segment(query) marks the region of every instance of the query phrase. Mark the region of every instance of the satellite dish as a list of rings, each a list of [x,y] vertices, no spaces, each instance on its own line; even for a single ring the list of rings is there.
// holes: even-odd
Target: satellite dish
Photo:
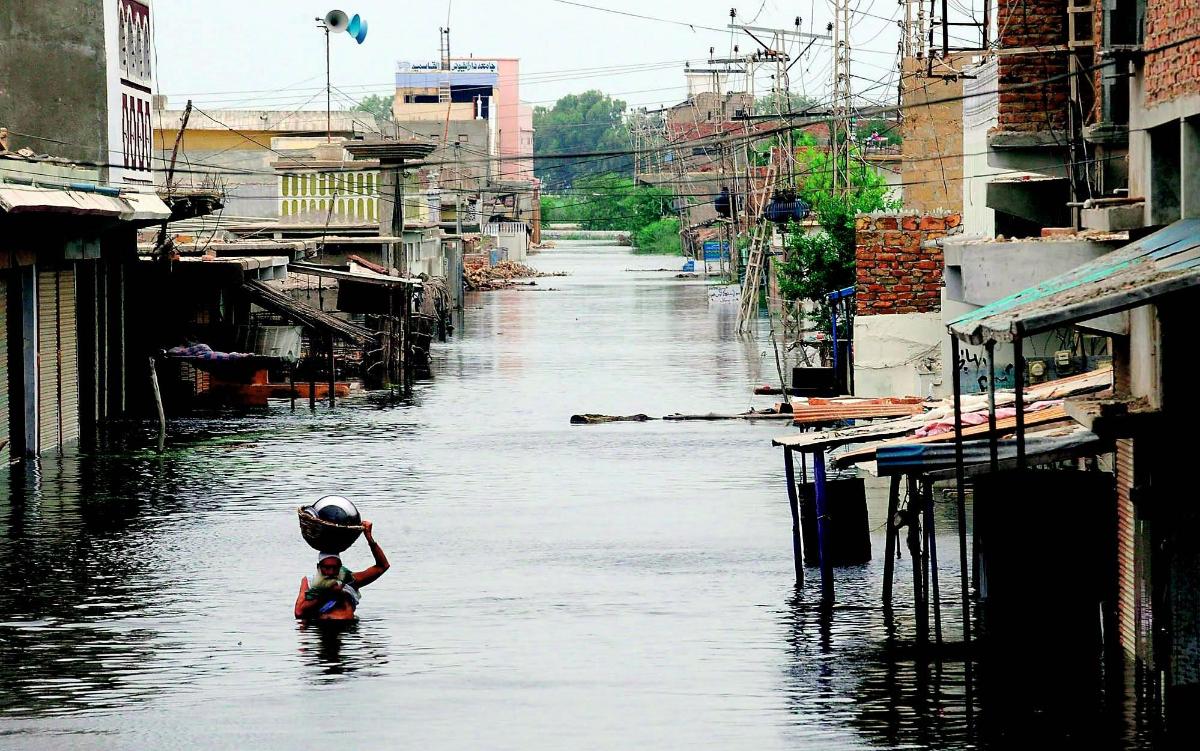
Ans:
[[[355,14],[346,28],[347,33],[355,39],[357,43],[362,44],[367,36],[368,24],[359,14]]]
[[[341,31],[346,30],[350,20],[347,14],[340,10],[331,10],[324,16],[324,24],[332,31]]]

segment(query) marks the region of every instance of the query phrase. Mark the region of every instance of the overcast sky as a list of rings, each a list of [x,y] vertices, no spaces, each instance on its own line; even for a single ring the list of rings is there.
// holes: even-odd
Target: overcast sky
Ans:
[[[396,60],[437,60],[439,27],[450,24],[452,56],[521,58],[521,98],[529,103],[550,105],[561,95],[597,88],[636,107],[672,104],[684,98],[683,61],[705,67],[710,46],[724,57],[736,42],[743,54],[757,47],[744,33],[733,39],[726,30],[730,6],[737,6],[740,23],[793,29],[796,15],[803,19],[803,30],[823,33],[832,13],[827,0],[653,0],[581,0],[581,4],[689,23],[694,27],[603,12],[552,0],[347,0],[206,0],[158,0],[154,3],[159,90],[178,108],[190,96],[200,108],[317,109],[324,107],[324,42],[313,19],[335,7],[368,20],[368,38],[361,46],[345,33],[332,38],[332,76],[336,108],[371,93],[391,94]],[[903,8],[896,0],[860,0],[852,34],[854,90],[877,101],[894,101],[898,27],[887,19],[902,18]],[[822,99],[828,96],[831,59],[830,43],[820,39],[791,70],[791,90]],[[763,67],[757,84],[760,94],[770,89],[772,68]]]

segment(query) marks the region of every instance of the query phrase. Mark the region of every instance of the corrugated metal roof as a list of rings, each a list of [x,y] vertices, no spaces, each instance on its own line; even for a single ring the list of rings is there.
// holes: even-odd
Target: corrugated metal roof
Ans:
[[[257,280],[248,280],[242,284],[242,289],[253,302],[303,326],[330,333],[345,340],[365,347],[377,341],[375,333],[369,329],[307,305],[292,298],[274,287]]]
[[[1200,218],[1179,221],[1142,239],[1063,274],[995,302],[952,321],[948,327],[951,333],[963,340],[972,342],[1005,341],[1135,307],[1172,292],[1200,285]]]
[[[956,448],[953,443],[924,443],[920,444],[903,444],[879,447],[876,454],[876,466],[880,476],[886,475],[935,472],[955,468]],[[1039,433],[1029,433],[1025,440],[1026,463],[1032,466],[1075,456],[1088,455],[1108,450],[1107,444],[1098,436],[1080,426],[1067,426]],[[980,467],[987,468],[990,464],[990,441],[986,440],[963,441],[963,462],[965,468]],[[1005,469],[1016,464],[1017,441],[1013,439],[997,440],[998,466]]]

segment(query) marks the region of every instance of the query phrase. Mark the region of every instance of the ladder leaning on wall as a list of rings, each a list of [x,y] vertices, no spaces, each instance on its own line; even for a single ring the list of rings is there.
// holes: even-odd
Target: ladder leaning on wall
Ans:
[[[777,174],[775,160],[771,159],[762,189],[752,215],[755,222],[751,233],[745,277],[742,283],[737,324],[738,333],[746,332],[751,327],[751,322],[757,319],[760,283],[765,263],[765,258],[770,239],[770,223],[764,215],[769,196],[773,193]],[[730,252],[737,252],[732,247]]]

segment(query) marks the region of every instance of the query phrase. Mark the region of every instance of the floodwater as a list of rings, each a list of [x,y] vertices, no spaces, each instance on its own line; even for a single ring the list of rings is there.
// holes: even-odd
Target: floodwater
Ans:
[[[968,692],[961,658],[930,664],[914,659],[908,556],[898,562],[895,614],[887,618],[879,606],[883,543],[881,498],[872,499],[875,562],[837,571],[837,607],[830,613],[818,607],[815,571],[804,591],[795,590],[781,454],[768,445],[780,424],[733,422],[660,422],[571,426],[571,413],[733,412],[767,404],[750,388],[776,379],[770,346],[734,335],[735,305],[710,305],[704,285],[655,270],[678,260],[630,255],[625,249],[564,242],[532,263],[571,276],[539,280],[538,288],[474,295],[455,339],[437,349],[435,380],[419,384],[412,402],[388,406],[364,397],[311,413],[279,402],[265,413],[172,423],[167,454],[154,456],[147,427],[126,449],[13,469],[0,493],[0,747],[21,749],[310,748],[325,742],[352,748],[509,749],[755,749],[1045,747],[1125,748],[1148,744],[1132,704],[1077,688],[1062,676],[1012,692],[979,669]],[[359,624],[341,633],[297,626],[290,613],[300,577],[313,571],[315,555],[300,538],[293,508],[331,492],[352,497],[372,521],[393,568],[364,592]],[[942,575],[948,639],[959,639],[954,604],[957,569],[948,563]],[[952,505],[938,506],[939,549],[954,551]],[[361,541],[346,556],[355,569],[370,563]]]

